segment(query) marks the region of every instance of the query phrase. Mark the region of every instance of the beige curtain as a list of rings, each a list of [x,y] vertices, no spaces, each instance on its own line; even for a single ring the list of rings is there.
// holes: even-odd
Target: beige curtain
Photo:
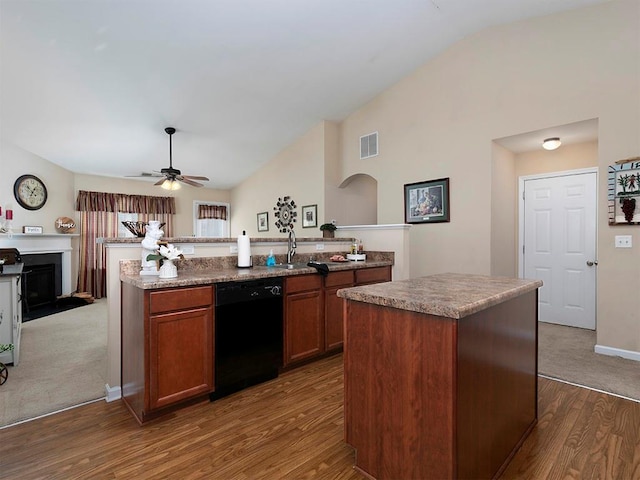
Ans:
[[[116,238],[118,231],[118,212],[129,213],[136,213],[141,221],[157,220],[166,224],[163,228],[166,237],[171,237],[173,226],[173,216],[175,212],[175,199],[171,197],[159,197],[113,193],[83,191],[79,191],[76,203],[76,210],[80,212],[80,236],[78,290],[89,292],[96,298],[102,298],[106,296],[106,250],[103,245],[97,243],[97,238]]]

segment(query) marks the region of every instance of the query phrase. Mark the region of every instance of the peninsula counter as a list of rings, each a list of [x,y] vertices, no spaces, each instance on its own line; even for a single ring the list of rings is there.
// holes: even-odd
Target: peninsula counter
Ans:
[[[476,275],[440,274],[421,278],[339,290],[338,296],[344,298],[345,441],[356,449],[356,467],[374,479],[444,478],[497,478],[537,421],[537,289],[542,285],[542,281]]]

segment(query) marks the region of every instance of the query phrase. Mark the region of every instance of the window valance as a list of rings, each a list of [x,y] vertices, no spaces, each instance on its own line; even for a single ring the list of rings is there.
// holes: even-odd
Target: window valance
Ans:
[[[79,190],[77,198],[76,205],[76,211],[95,211],[150,214],[175,214],[176,209],[175,204],[175,198],[171,197],[162,197],[124,194],[118,193],[95,192]]]
[[[227,220],[227,210],[226,206],[222,205],[204,205],[200,204],[202,205],[198,205],[198,219],[214,219]]]

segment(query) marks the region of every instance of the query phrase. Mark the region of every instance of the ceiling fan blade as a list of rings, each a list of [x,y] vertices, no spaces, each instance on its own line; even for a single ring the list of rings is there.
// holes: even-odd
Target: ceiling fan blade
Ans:
[[[163,177],[163,178],[154,184],[154,186],[156,186],[160,185],[166,181],[167,179]]]
[[[182,175],[184,177],[182,178],[187,178],[192,180],[196,180],[209,181],[209,178],[204,176],[183,175]]]
[[[197,182],[193,181],[188,178],[183,177],[185,176],[179,176],[181,177],[176,177],[176,179],[182,182],[195,187],[202,187],[203,185]]]
[[[142,172],[141,174],[137,175],[127,175],[124,177],[129,178],[157,178],[162,176],[162,175],[158,173]]]

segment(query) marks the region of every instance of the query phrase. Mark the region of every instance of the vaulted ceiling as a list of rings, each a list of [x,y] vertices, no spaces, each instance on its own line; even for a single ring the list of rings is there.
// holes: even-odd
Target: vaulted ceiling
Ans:
[[[178,129],[173,138],[173,166],[185,173],[210,177],[207,187],[232,188],[322,119],[338,121],[460,39],[491,26],[603,2],[597,0],[125,0],[1,0],[0,9],[0,137],[73,172],[122,177],[158,170],[169,165],[167,125]]]

